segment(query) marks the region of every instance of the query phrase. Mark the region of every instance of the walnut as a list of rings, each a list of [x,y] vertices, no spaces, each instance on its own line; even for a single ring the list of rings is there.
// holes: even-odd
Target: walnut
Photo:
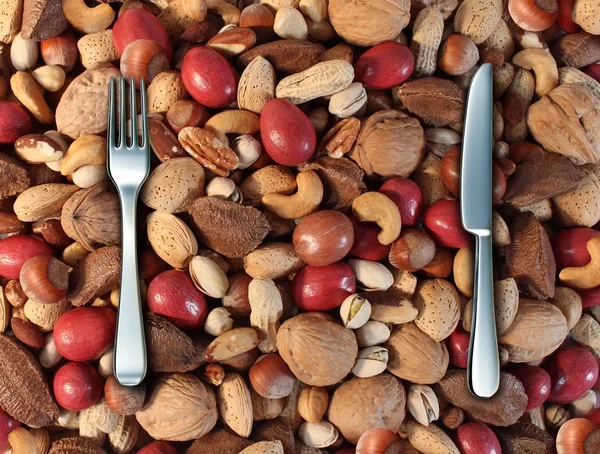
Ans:
[[[258,209],[213,197],[200,197],[191,204],[189,210],[199,235],[199,239],[208,247],[229,258],[242,257],[259,246],[270,230],[270,226],[264,215]]]
[[[141,426],[154,438],[159,440],[180,441],[187,441],[200,438],[209,433],[216,424],[218,416],[215,394],[212,388],[207,386],[195,376],[188,374],[173,373],[175,374],[161,374],[154,380],[152,391],[148,396],[144,407],[136,413],[136,417]]]
[[[328,414],[328,420],[337,427],[348,441],[356,444],[363,433],[373,428],[385,428],[397,433],[405,417],[406,394],[401,382],[395,377],[387,373],[368,378],[354,378],[339,387],[332,396]]]
[[[328,10],[330,21],[337,33],[349,43],[359,46],[370,46],[395,39],[408,24],[410,17],[410,0],[330,0]]]
[[[0,334],[0,406],[10,415],[22,423],[34,428],[42,427],[50,424],[57,420],[59,413],[58,408],[50,392],[46,378],[39,363],[33,355],[16,340]]]
[[[70,283],[67,298],[74,306],[82,306],[88,304],[94,299],[118,287],[120,278],[121,254],[120,248],[116,246],[109,246],[94,251],[83,258],[75,267],[70,275]]]
[[[351,370],[354,365],[358,350],[357,342],[353,332],[337,324],[329,316],[319,313],[304,313],[291,318],[282,324],[277,334],[277,347],[280,354],[283,359],[297,378],[304,383],[315,386],[326,386],[333,385],[341,381]]]
[[[26,167],[15,159],[3,153],[0,153],[0,180],[2,183],[0,186],[0,200],[13,196],[26,190],[30,184],[30,179]]]
[[[578,84],[563,84],[544,96],[529,108],[528,117],[528,126],[535,139],[548,151],[559,153],[569,157],[577,164],[596,163],[600,162],[600,100],[585,86]]]
[[[121,230],[120,207],[119,199],[111,183],[100,183],[90,188],[78,191],[66,201],[62,209],[61,223],[65,233],[91,251],[103,246],[119,245],[121,241]]]
[[[363,124],[355,146],[349,155],[365,172],[369,176],[376,174],[384,177],[399,176],[408,177],[419,165],[425,152],[426,142],[424,131],[418,120],[396,110],[391,109],[378,112],[368,118]]]

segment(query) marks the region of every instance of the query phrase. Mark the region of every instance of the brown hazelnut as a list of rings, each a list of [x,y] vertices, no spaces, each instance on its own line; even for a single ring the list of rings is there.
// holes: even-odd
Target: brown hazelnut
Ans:
[[[241,27],[246,27],[252,29],[256,34],[258,42],[264,42],[274,35],[273,27],[275,18],[272,12],[263,4],[252,4],[242,10],[239,25]]]
[[[145,399],[146,391],[146,387],[144,382],[136,386],[124,386],[119,383],[113,375],[107,378],[104,388],[106,403],[110,410],[120,415],[133,415],[142,408]]]
[[[250,382],[255,391],[263,397],[273,399],[287,397],[292,392],[295,382],[295,378],[287,365],[278,354],[267,354],[258,358],[249,371],[249,376]]]
[[[479,52],[477,47],[468,37],[458,34],[454,34],[449,36],[441,49],[438,64],[443,71],[450,75],[461,75],[473,68],[479,59]]]
[[[250,276],[244,273],[238,273],[240,274],[235,274],[229,278],[229,287],[225,295],[222,300],[224,308],[227,308],[233,318],[236,319],[244,318],[249,316],[251,311],[248,296],[248,286],[252,280]]]
[[[77,37],[71,32],[66,32],[56,37],[41,41],[40,46],[40,52],[44,62],[48,65],[55,65],[60,66],[67,74],[71,71],[77,62],[79,57],[79,52],[77,46]]]
[[[27,297],[41,304],[52,304],[57,303],[66,296],[69,283],[68,266],[52,256],[46,255],[39,255],[31,258],[24,264],[20,272],[20,282],[23,290]]]
[[[389,255],[389,260],[392,266],[402,270],[413,272],[421,269],[432,261],[435,255],[436,250],[435,243],[425,231],[417,229],[404,229],[398,239],[392,245]]]
[[[132,77],[134,78],[136,87],[140,89],[140,81],[143,76],[146,86],[160,73],[168,70],[170,66],[168,58],[163,49],[160,45],[153,41],[144,39],[140,39],[132,42],[124,49],[120,63],[121,72],[128,81]]]
[[[450,249],[443,247],[437,247],[434,258],[427,265],[422,268],[422,271],[429,277],[445,278],[449,276],[453,269],[453,254]]]
[[[166,114],[166,120],[173,131],[177,134],[185,127],[203,127],[206,122],[211,116],[210,112],[203,106],[199,103],[193,100],[180,100],[172,104]]]

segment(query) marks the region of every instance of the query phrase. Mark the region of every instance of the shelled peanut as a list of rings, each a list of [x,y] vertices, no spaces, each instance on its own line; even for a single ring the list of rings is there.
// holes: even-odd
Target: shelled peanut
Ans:
[[[599,382],[600,320],[600,8],[591,0],[299,0],[150,0],[144,1],[6,0],[0,10],[0,452],[77,453],[239,453],[316,454],[557,452],[561,454],[600,452]],[[139,256],[149,368],[145,383],[133,388],[121,386],[112,374],[112,351],[119,298],[121,228],[118,196],[106,172],[107,95],[109,78],[122,76],[147,85],[152,171],[140,193]],[[482,401],[468,393],[466,372],[473,305],[474,239],[461,228],[459,204],[462,126],[468,82],[482,62],[494,68],[493,230],[496,316],[502,371],[499,393]]]

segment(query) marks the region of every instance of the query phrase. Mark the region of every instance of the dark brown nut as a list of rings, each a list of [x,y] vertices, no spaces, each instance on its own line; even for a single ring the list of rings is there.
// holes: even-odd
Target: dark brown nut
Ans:
[[[583,32],[572,34],[567,34],[556,40],[551,49],[556,61],[559,66],[572,66],[578,68],[582,68],[600,61],[600,37]]]
[[[297,73],[305,70],[316,64],[319,60],[320,55],[325,51],[322,45],[303,40],[280,40],[257,46],[242,54],[237,60],[238,65],[245,67],[257,56],[259,55],[267,59],[273,66],[278,71],[289,74]]]
[[[315,155],[320,156],[326,154],[333,158],[339,158],[347,154],[354,146],[360,130],[360,121],[354,117],[350,117],[339,122],[328,131],[318,144]]]
[[[11,213],[0,212],[0,235],[12,233],[18,233],[23,231],[25,226],[23,222],[19,220],[15,214]]]
[[[0,187],[0,200],[13,196],[26,190],[30,184],[30,179],[27,170],[24,165],[20,163],[15,159],[3,153],[0,153],[0,179],[3,183]]]

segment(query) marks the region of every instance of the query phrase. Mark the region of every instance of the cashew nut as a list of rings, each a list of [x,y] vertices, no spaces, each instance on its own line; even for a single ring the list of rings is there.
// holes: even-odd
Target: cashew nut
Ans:
[[[323,198],[323,186],[321,181],[317,174],[311,170],[298,173],[296,180],[298,191],[294,194],[289,196],[285,195],[272,193],[262,196],[262,202],[267,210],[283,219],[298,219],[311,213],[317,209]]]
[[[355,199],[352,206],[353,215],[361,222],[374,222],[378,224],[381,230],[377,237],[380,243],[386,245],[390,244],[396,240],[400,234],[401,228],[401,217],[397,206],[390,198],[379,192],[366,192]]]
[[[83,0],[62,0],[62,8],[66,19],[76,30],[83,34],[97,33],[108,28],[112,23],[115,17],[115,12],[109,4],[100,4],[92,8],[88,7]]]
[[[600,237],[596,237],[589,240],[587,244],[587,249],[591,257],[591,261],[587,265],[580,267],[572,267],[564,268],[559,274],[559,279],[565,284],[570,287],[578,289],[591,289],[600,286]]]
[[[203,127],[213,133],[219,140],[223,141],[227,134],[246,134],[253,135],[259,131],[260,127],[260,121],[259,116],[252,112],[245,110],[234,109],[221,112],[215,115],[208,120]]]
[[[61,161],[60,168],[61,174],[65,176],[73,174],[76,170],[85,165],[106,165],[106,139],[96,135],[84,135],[75,140],[69,147],[66,154]]]
[[[525,69],[534,71],[536,79],[536,93],[540,96],[546,95],[558,86],[558,69],[555,59],[547,49],[530,48],[521,51],[513,57],[513,63]]]
[[[219,15],[221,16],[225,24],[233,24],[238,25],[241,13],[240,10],[231,4],[224,0],[206,0],[206,4],[209,10],[213,10]]]

